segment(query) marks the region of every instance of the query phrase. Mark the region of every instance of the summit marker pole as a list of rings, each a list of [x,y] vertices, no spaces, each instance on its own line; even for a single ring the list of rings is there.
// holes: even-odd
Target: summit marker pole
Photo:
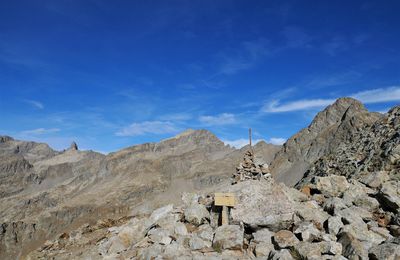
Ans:
[[[250,127],[249,129],[249,141],[250,149],[252,146],[252,131]]]

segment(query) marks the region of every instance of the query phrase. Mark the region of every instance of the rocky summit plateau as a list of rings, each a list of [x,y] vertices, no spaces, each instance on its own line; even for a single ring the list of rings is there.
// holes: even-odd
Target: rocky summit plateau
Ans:
[[[148,143],[131,147],[106,155],[91,151],[81,151],[75,142],[65,151],[54,151],[47,144],[16,140],[8,136],[0,136],[0,259],[394,259],[400,259],[400,106],[394,107],[385,114],[370,112],[357,99],[341,98],[317,114],[309,126],[294,135],[281,147],[263,142],[237,149],[227,146],[208,130],[188,130],[172,138],[156,143]],[[232,197],[233,204],[222,205],[217,203],[217,193]]]

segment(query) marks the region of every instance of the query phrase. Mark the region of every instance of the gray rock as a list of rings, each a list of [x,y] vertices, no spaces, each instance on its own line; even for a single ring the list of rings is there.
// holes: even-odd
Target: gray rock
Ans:
[[[296,250],[302,257],[310,259],[321,259],[321,258],[323,254],[336,255],[340,255],[342,252],[342,246],[340,243],[334,242],[320,242],[316,243],[304,242],[300,242],[294,246]]]
[[[343,227],[343,222],[342,224],[341,217],[339,216],[332,216],[327,220],[326,225],[328,233],[336,236],[339,232],[342,227]]]
[[[195,235],[194,235],[190,238],[189,243],[189,245],[191,250],[197,250],[206,248],[210,248],[212,245],[211,241],[207,241]]]
[[[200,196],[200,195],[195,193],[183,192],[181,198],[183,202],[186,207],[190,206],[191,204],[195,204],[199,202]]]
[[[268,242],[262,242],[257,244],[256,243],[255,249],[255,253],[256,257],[259,257],[268,256],[274,251],[274,247],[272,243]]]
[[[342,250],[342,255],[350,259],[368,259],[368,252],[364,247],[362,243],[358,240],[351,234],[347,232],[342,232],[339,234],[338,241],[341,245],[342,243],[343,252]]]
[[[369,258],[373,260],[385,259],[386,260],[396,260],[400,259],[400,244],[393,243],[389,242],[384,242],[383,244],[377,245],[373,247],[369,250]]]
[[[173,208],[173,206],[174,205],[170,204],[169,205],[159,208],[153,211],[149,219],[151,223],[155,223],[156,222],[160,219],[164,217],[171,212],[172,212]]]
[[[294,259],[291,254],[289,250],[287,249],[283,249],[278,251],[273,251],[273,255],[272,259],[275,260],[294,260]]]
[[[366,209],[370,211],[374,211],[378,209],[379,205],[378,201],[375,199],[369,196],[369,194],[373,194],[375,192],[374,191],[366,187],[362,184],[358,182],[355,180],[351,180],[351,184],[349,188],[343,193],[343,197],[342,198],[345,204],[349,207],[353,205],[359,206]]]
[[[347,208],[339,211],[336,215],[341,217],[344,224],[349,224],[353,225],[364,226],[366,225],[364,221],[364,219],[372,219],[373,217],[371,213],[361,208],[352,206],[354,207]]]
[[[250,180],[245,182],[241,182],[235,185],[232,185],[229,191],[236,194],[237,204],[231,211],[231,216],[234,223],[238,223],[242,222],[256,229],[260,227],[266,227],[273,231],[287,228],[291,226],[293,222],[294,208],[294,202],[291,201],[283,190],[288,188],[277,184],[271,180],[254,181]]]
[[[214,232],[212,228],[208,225],[201,225],[197,231],[196,230],[196,235],[200,238],[206,241],[211,242],[212,242],[214,236]]]
[[[210,214],[204,205],[196,203],[192,203],[188,208],[187,207],[184,213],[185,216],[185,220],[193,224],[198,226],[202,224],[208,222],[206,221],[210,219]]]
[[[296,227],[293,233],[294,233],[298,238],[299,236],[301,241],[310,242],[317,241],[321,241],[322,237],[321,232],[316,228],[312,222],[303,222],[297,227]]]
[[[272,243],[272,238],[274,234],[274,233],[270,231],[267,229],[261,229],[253,233],[253,241],[257,243]]]
[[[380,203],[382,208],[388,210],[392,212],[397,213],[399,212],[400,204],[400,195],[399,197],[400,184],[397,180],[397,182],[391,181],[393,182],[387,182],[383,184],[382,183],[382,188],[380,190],[377,195],[377,198]]]
[[[295,235],[291,232],[287,230],[281,230],[274,234],[273,241],[273,243],[277,246],[282,249],[291,247],[295,245],[300,242]]]
[[[222,225],[216,229],[215,234],[213,241],[213,248],[217,250],[217,251],[223,249],[234,249],[241,250],[243,246],[244,232],[239,225]]]
[[[322,209],[318,204],[316,201],[306,201],[308,202],[297,203],[295,207],[296,209],[296,215],[297,215],[302,219],[300,220],[306,221],[313,222],[321,228],[322,228],[323,224],[330,216],[329,214],[322,210]]]
[[[180,222],[176,222],[174,225],[174,233],[179,236],[186,236],[188,234],[186,226],[182,223]]]
[[[400,237],[400,226],[396,225],[389,225],[388,228],[390,232],[391,235],[395,237]]]
[[[347,180],[344,176],[340,176],[332,175],[331,176],[323,177],[316,177],[315,180],[315,188],[324,194],[326,194],[330,196],[338,196],[340,195],[350,187],[350,185],[347,181]]]
[[[148,235],[150,239],[153,243],[158,243],[162,245],[167,245],[171,243],[172,241],[171,234],[168,230],[156,228],[152,229],[148,232]]]
[[[360,180],[363,183],[372,188],[378,188],[385,182],[389,180],[389,176],[387,172],[385,171],[377,171],[368,174]]]
[[[335,197],[330,197],[332,198],[328,198],[324,203],[323,207],[326,212],[328,212],[333,215],[336,215],[338,211],[339,211],[348,207],[346,206],[345,202],[342,199]]]
[[[148,247],[142,248],[139,249],[137,255],[137,259],[155,259],[160,256],[162,255],[162,246],[158,244],[154,244],[154,245]]]
[[[191,260],[193,259],[192,255],[189,249],[188,249],[181,245],[177,243],[171,243],[171,244],[164,246],[162,256],[163,259],[174,259]]]

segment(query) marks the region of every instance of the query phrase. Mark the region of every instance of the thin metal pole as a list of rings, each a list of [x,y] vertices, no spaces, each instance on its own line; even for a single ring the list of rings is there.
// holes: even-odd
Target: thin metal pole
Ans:
[[[249,129],[249,140],[250,148],[252,145],[252,131],[250,127]]]

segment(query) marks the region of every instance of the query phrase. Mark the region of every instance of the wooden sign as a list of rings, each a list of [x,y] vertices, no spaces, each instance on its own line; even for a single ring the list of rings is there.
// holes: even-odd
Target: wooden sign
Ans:
[[[214,202],[216,206],[226,206],[231,207],[235,206],[235,197],[233,193],[215,193],[215,197],[214,198],[215,202]]]

